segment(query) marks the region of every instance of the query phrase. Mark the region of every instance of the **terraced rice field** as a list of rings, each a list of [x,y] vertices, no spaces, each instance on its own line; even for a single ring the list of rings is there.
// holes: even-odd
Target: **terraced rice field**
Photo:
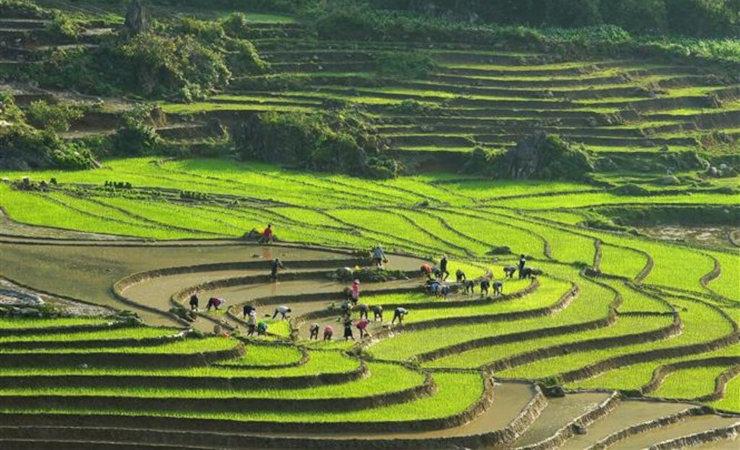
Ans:
[[[4,277],[40,290],[138,312],[146,323],[161,327],[109,326],[104,318],[0,320],[4,416],[20,426],[0,433],[2,441],[26,449],[38,442],[77,442],[81,432],[88,447],[111,438],[137,445],[192,443],[207,437],[225,445],[242,435],[264,448],[299,443],[308,448],[341,445],[415,447],[458,445],[520,448],[546,441],[583,449],[606,438],[617,446],[647,445],[709,430],[719,443],[737,426],[738,398],[738,290],[733,287],[740,255],[736,251],[699,248],[579,227],[578,211],[605,201],[585,184],[552,185],[574,199],[573,210],[540,208],[557,195],[530,183],[496,183],[429,175],[373,183],[335,175],[305,175],[258,164],[137,159],[108,162],[104,171],[33,173],[34,179],[56,177],[59,184],[51,192],[23,193],[0,184],[0,203],[14,225],[3,234],[1,257]],[[410,279],[364,284],[360,302],[384,307],[384,322],[370,322],[370,338],[345,341],[339,319],[342,283],[327,278],[336,268],[365,264],[352,254],[287,246],[257,247],[232,239],[271,221],[280,239],[330,247],[367,248],[380,243],[389,251],[415,256],[391,255],[389,268],[408,272]],[[424,259],[436,260],[443,252],[449,256],[452,276],[459,267],[473,280],[489,269],[505,288],[500,299],[458,292],[443,300],[422,292],[418,269]],[[230,337],[182,336],[183,321],[169,313],[175,303],[187,308],[187,297],[195,288],[203,299],[216,295],[228,300],[222,311],[201,311],[190,326],[207,333],[219,322]],[[520,252],[545,273],[535,280],[504,279],[503,266],[515,264]],[[241,309],[246,302],[255,306],[269,327],[266,337],[247,336]],[[570,392],[564,400],[548,398],[531,381],[563,384]],[[266,281],[268,260],[279,255],[286,267],[277,285]],[[310,341],[308,329],[314,323],[335,329],[333,341]],[[111,192],[99,186],[111,177],[132,182],[132,190]],[[182,201],[174,192],[195,187],[210,195],[202,201]],[[679,403],[650,403],[613,396],[613,392],[668,399]],[[291,320],[271,319],[274,308],[284,303],[293,309]],[[411,311],[402,325],[388,323],[399,305]],[[593,431],[588,440],[571,432],[574,419]],[[90,232],[88,240],[64,241],[70,229]],[[700,202],[728,203],[727,195],[705,193]],[[490,256],[490,249],[509,245],[513,254]],[[46,208],[51,204],[65,220],[54,224]],[[673,202],[677,197],[656,192],[652,202]],[[87,416],[103,426],[93,430],[77,421]],[[195,421],[204,437],[196,438],[186,430]],[[716,407],[724,415],[708,415],[699,405]],[[161,243],[146,243],[141,237],[164,239]],[[640,421],[653,424],[645,428],[633,428]],[[626,205],[636,198],[618,197]],[[127,235],[125,241],[108,233]]]
[[[662,186],[646,181],[664,173],[601,173],[613,185],[640,184],[650,195],[628,195],[596,185],[573,182],[494,181],[453,174],[474,146],[505,148],[538,128],[583,144],[598,159],[649,161],[686,150],[714,151],[703,143],[710,133],[736,143],[740,85],[704,70],[672,63],[614,59],[575,60],[557,56],[446,45],[424,46],[438,66],[426,79],[377,80],[377,53],[419,51],[417,44],[319,41],[293,20],[266,15],[253,24],[254,42],[274,71],[262,78],[299,77],[302,88],[252,89],[266,79],[238,76],[227,90],[200,103],[162,103],[175,126],[159,133],[197,146],[203,121],[214,117],[228,123],[259,111],[317,111],[333,101],[361,105],[399,156],[423,173],[382,181],[292,171],[264,164],[203,159],[165,160],[146,158],[106,161],[101,169],[84,171],[0,172],[3,179],[57,180],[48,191],[22,192],[0,182],[0,276],[40,292],[139,314],[144,324],[131,324],[112,317],[0,318],[0,448],[555,448],[678,448],[688,440],[712,448],[731,448],[740,426],[740,253],[735,246],[705,247],[583,226],[601,207],[718,207],[735,214],[740,196],[731,189],[737,178],[687,186]],[[380,244],[390,253],[388,267],[404,275],[392,281],[362,283],[361,304],[384,307],[383,319],[369,323],[370,338],[344,340],[340,309],[346,284],[331,277],[338,269],[369,264],[358,252]],[[444,299],[423,292],[419,266],[449,256],[451,279],[459,268],[473,281],[490,271],[503,285],[503,296],[456,292]],[[533,280],[505,279],[503,267],[516,264],[520,254],[544,273]],[[261,247],[239,237],[272,222],[280,243]],[[247,335],[243,305],[252,304],[268,328],[264,336]],[[332,341],[308,339],[311,324],[334,328]],[[278,256],[286,265],[275,284],[267,280],[269,261]],[[190,295],[197,291],[202,306],[190,321],[183,319]],[[203,310],[205,299],[216,295],[227,301],[219,311]],[[402,324],[389,322],[398,306],[410,310]],[[288,320],[272,316],[279,305],[292,307]],[[132,183],[132,189],[105,188],[109,180]],[[199,200],[181,198],[182,190],[208,194]]]

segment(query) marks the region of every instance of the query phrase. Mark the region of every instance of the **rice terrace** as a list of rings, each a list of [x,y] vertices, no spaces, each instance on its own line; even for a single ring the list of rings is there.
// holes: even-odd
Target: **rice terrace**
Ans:
[[[0,0],[0,449],[738,449],[740,427],[740,3],[729,0]]]

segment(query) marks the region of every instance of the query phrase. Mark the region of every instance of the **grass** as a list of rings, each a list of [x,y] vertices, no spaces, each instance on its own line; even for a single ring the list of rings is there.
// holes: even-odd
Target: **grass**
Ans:
[[[725,297],[736,301],[740,301],[740,294],[738,288],[740,285],[740,256],[736,253],[712,252],[707,253],[719,261],[721,272],[719,277],[710,281],[708,286],[709,290]]]
[[[88,397],[109,396],[124,396],[130,398],[171,398],[218,399],[231,398],[254,399],[293,399],[297,401],[311,399],[356,398],[385,394],[391,394],[413,388],[422,384],[424,380],[423,375],[399,365],[386,363],[368,363],[370,375],[355,382],[319,386],[303,389],[193,389],[165,388],[93,388],[89,387],[79,388],[35,388],[31,389],[15,388],[0,389],[0,396],[25,396],[29,397],[53,395],[58,396],[84,396]],[[393,379],[393,384],[387,381]]]
[[[561,373],[577,369],[608,358],[664,348],[674,348],[680,346],[706,342],[726,335],[732,332],[730,322],[711,307],[701,303],[672,299],[678,306],[684,309],[681,316],[684,327],[681,334],[676,337],[658,342],[649,342],[641,344],[629,345],[613,349],[578,352],[565,356],[545,359],[503,371],[499,375],[503,377],[542,378],[556,376]]]
[[[717,367],[704,367],[683,369],[670,373],[657,390],[651,393],[652,396],[664,398],[690,399],[711,394],[714,390],[715,386],[714,380],[730,367],[724,366]]]
[[[584,281],[580,284],[581,290],[580,295],[574,299],[568,308],[554,315],[529,319],[501,322],[448,326],[401,333],[373,345],[368,349],[372,355],[379,359],[398,360],[406,360],[412,358],[416,355],[452,345],[480,338],[554,327],[582,323],[605,318],[608,312],[608,307],[613,299],[613,295],[609,290],[588,281]]]
[[[303,355],[297,348],[292,346],[274,345],[247,345],[246,353],[243,357],[225,362],[223,366],[248,367],[268,367],[280,365],[297,364],[301,359]]]
[[[592,378],[581,380],[577,380],[567,386],[574,388],[593,389],[599,387],[610,389],[637,390],[646,385],[651,380],[654,370],[661,366],[682,361],[705,359],[714,357],[731,356],[736,356],[740,350],[740,345],[735,344],[714,351],[684,356],[677,358],[660,359],[605,372]]]
[[[0,344],[6,343],[31,342],[37,343],[42,342],[80,342],[96,340],[144,339],[153,338],[159,338],[173,336],[181,332],[180,329],[144,327],[132,327],[130,328],[119,328],[106,331],[92,331],[69,333],[51,333],[41,330],[43,333],[27,335],[22,335],[0,336]]]
[[[320,411],[300,412],[265,410],[256,410],[237,413],[229,413],[189,411],[174,412],[164,411],[130,411],[98,409],[92,410],[76,410],[69,408],[55,408],[32,410],[21,410],[25,413],[38,413],[43,412],[59,414],[72,413],[90,415],[100,414],[127,415],[152,415],[168,417],[254,421],[291,423],[293,422],[343,423],[352,422],[383,422],[387,421],[402,422],[446,417],[460,413],[475,403],[483,393],[483,383],[480,375],[476,373],[457,374],[439,373],[433,376],[438,387],[434,395],[404,403],[356,411]],[[1,408],[1,412],[13,412],[12,408]]]
[[[584,332],[537,339],[530,339],[514,343],[486,346],[440,358],[424,364],[424,367],[433,368],[475,368],[487,365],[495,361],[542,348],[594,339],[613,337],[646,332],[671,325],[672,318],[668,317],[662,318],[629,316],[620,318],[616,324],[612,326]]]
[[[71,317],[67,318],[40,318],[36,319],[16,318],[4,318],[0,319],[0,329],[5,330],[17,330],[36,329],[41,332],[45,332],[44,328],[52,328],[96,326],[112,324],[112,320],[102,318]]]
[[[160,345],[129,347],[125,346],[117,347],[96,347],[76,348],[68,349],[64,348],[36,349],[22,349],[0,348],[0,354],[47,354],[51,355],[55,354],[82,353],[149,354],[194,354],[204,352],[209,352],[229,350],[234,348],[237,344],[235,340],[219,337],[210,337],[212,338],[194,339],[186,339]]]
[[[736,376],[727,384],[726,389],[725,396],[721,399],[710,404],[714,407],[718,409],[737,413],[740,412],[740,376]]]

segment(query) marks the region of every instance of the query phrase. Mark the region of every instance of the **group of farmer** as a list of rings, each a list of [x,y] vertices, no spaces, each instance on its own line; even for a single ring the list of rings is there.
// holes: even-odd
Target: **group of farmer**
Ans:
[[[428,293],[435,296],[446,298],[453,292],[461,291],[467,294],[473,294],[477,285],[482,297],[488,296],[492,289],[494,297],[503,295],[503,282],[494,278],[493,273],[489,270],[483,275],[475,279],[469,279],[462,268],[455,270],[455,283],[447,281],[451,275],[447,255],[442,255],[437,266],[426,263],[422,264],[420,270],[426,278],[425,286]],[[369,305],[360,301],[360,279],[355,279],[344,291],[345,297],[340,307],[341,315],[335,320],[343,326],[343,339],[348,340],[355,340],[355,329],[359,333],[360,340],[371,336],[369,332],[370,320],[370,311],[373,315],[372,322],[383,322],[383,305]],[[247,327],[247,336],[263,336],[267,334],[268,324],[266,320],[258,320],[256,308],[251,304],[244,304],[242,314]],[[522,254],[517,264],[504,267],[505,278],[512,279],[517,272],[520,279],[529,278],[538,274],[538,270],[527,267],[527,258]],[[312,323],[309,329],[310,340],[319,340],[320,334],[324,341],[331,341],[334,336],[334,328],[328,324],[323,327],[323,333],[319,323]],[[373,266],[381,270],[388,261],[383,247],[378,244],[371,250],[370,255]],[[279,258],[275,258],[270,261],[270,281],[277,281],[279,270],[286,268]],[[275,239],[272,224],[268,224],[259,237],[259,244],[271,244]],[[410,310],[400,306],[395,308],[391,324],[402,323]],[[212,297],[208,300],[206,311],[219,310],[226,304],[222,297]],[[289,306],[281,305],[275,308],[272,317],[273,321],[279,317],[285,320],[292,311]],[[197,293],[193,293],[190,298],[190,310],[197,313],[199,306],[199,299]],[[353,321],[352,314],[358,312],[358,318]]]
[[[225,305],[225,300],[220,297],[210,297],[206,305],[206,311],[210,312],[212,309],[218,311],[219,311],[221,307]],[[189,304],[191,312],[198,312],[200,305],[200,300],[197,291],[191,294],[189,300]]]
[[[382,305],[370,305],[360,302],[360,287],[361,283],[359,279],[355,279],[350,286],[344,290],[345,298],[340,307],[341,313],[337,321],[343,324],[343,338],[346,340],[355,340],[354,329],[358,331],[360,340],[371,336],[368,329],[371,323],[369,316],[370,312],[374,313],[372,322],[383,322],[383,309]],[[391,324],[402,323],[404,317],[408,314],[408,310],[402,307],[395,308]],[[320,325],[317,323],[313,323],[310,328],[310,340],[319,340]],[[331,325],[325,325],[323,332],[323,340],[327,341],[333,338],[334,331]],[[357,312],[360,316],[355,322],[352,318],[352,312]],[[334,309],[335,305],[331,305],[329,309]]]

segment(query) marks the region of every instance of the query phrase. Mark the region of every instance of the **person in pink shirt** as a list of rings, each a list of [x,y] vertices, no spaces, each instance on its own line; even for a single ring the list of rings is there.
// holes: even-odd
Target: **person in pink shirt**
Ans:
[[[350,292],[352,301],[353,304],[357,304],[359,300],[360,294],[360,282],[357,278],[352,283]]]
[[[333,336],[333,329],[332,327],[327,325],[324,329],[323,336],[323,340],[326,341],[331,341]]]
[[[370,336],[369,332],[367,332],[367,328],[369,324],[369,321],[365,318],[363,318],[356,323],[356,328],[359,330],[360,334],[360,339],[364,339],[365,335]]]

